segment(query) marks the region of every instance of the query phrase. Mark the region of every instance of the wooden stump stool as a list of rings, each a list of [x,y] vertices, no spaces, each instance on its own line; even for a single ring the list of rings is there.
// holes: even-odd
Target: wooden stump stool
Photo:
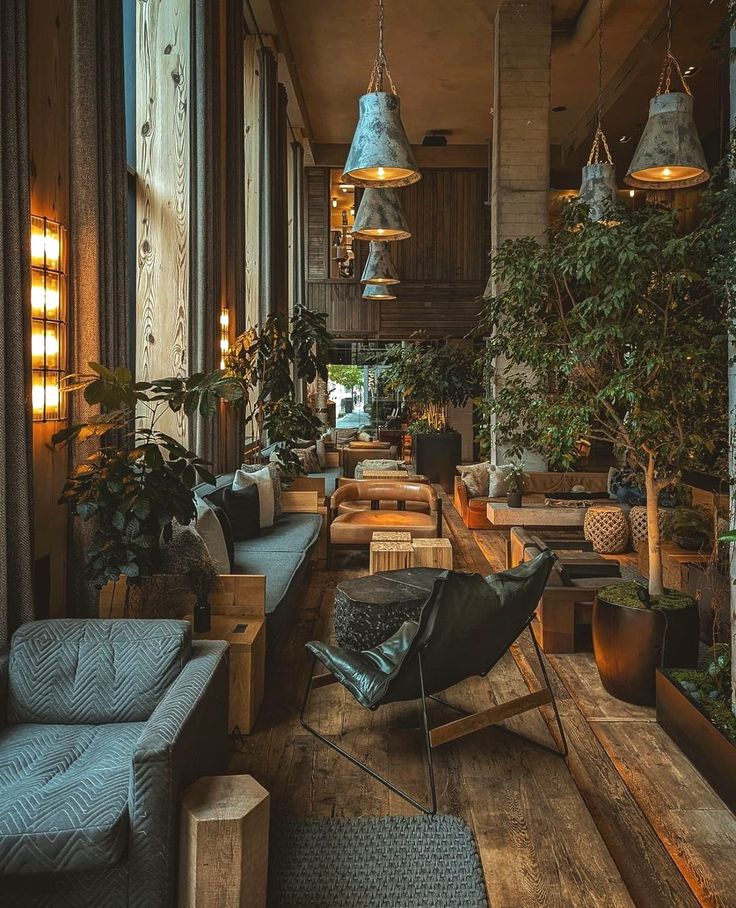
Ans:
[[[453,568],[453,554],[451,541],[446,538],[413,539],[412,545],[414,550],[414,567],[433,567],[450,570]]]
[[[372,535],[372,542],[411,542],[411,533],[407,531],[374,531]]]
[[[179,908],[202,908],[213,905],[223,908],[263,908],[266,904],[267,888],[269,832],[269,793],[249,775],[201,777],[182,794],[179,865]]]
[[[369,573],[373,574],[382,571],[393,571],[412,567],[414,563],[414,550],[411,542],[383,542],[379,541],[370,543],[370,554]]]

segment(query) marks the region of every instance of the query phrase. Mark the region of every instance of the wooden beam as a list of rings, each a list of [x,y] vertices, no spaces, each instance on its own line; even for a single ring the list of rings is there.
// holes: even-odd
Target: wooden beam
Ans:
[[[430,746],[436,747],[475,732],[511,717],[551,702],[552,694],[550,690],[546,688],[459,719],[430,730]]]

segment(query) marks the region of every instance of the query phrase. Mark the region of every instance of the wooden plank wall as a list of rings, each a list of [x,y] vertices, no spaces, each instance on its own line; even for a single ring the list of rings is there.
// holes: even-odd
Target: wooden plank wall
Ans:
[[[151,0],[137,5],[136,39],[138,50],[136,81],[136,123],[138,172],[137,207],[138,255],[136,372],[139,380],[182,374],[188,369],[188,340],[190,261],[190,199],[191,19],[188,5],[180,0]],[[187,428],[184,415],[167,412],[158,423],[159,428],[186,443]]]
[[[244,114],[245,172],[245,229],[246,233],[245,256],[245,318],[246,326],[251,326],[257,323],[259,316],[259,303],[260,247],[259,243],[260,191],[259,173],[260,169],[259,117],[260,97],[260,76],[258,64],[258,40],[255,36],[247,35],[244,41]]]
[[[31,210],[34,215],[47,216],[69,227],[69,94],[70,0],[28,0],[28,103],[31,188]],[[34,516],[34,542],[36,565],[36,608],[38,617],[62,616],[65,610],[67,513],[65,508],[57,504],[67,472],[67,454],[63,451],[52,452],[48,446],[52,435],[63,425],[59,421],[33,424]]]
[[[487,197],[487,175],[483,169],[424,169],[422,181],[401,190],[402,201],[412,235],[410,239],[392,245],[402,283],[396,288],[398,300],[394,302],[367,303],[361,299],[361,286],[359,282],[328,281],[329,263],[328,205],[329,173],[328,168],[308,168],[306,173],[307,197],[306,249],[307,263],[307,301],[311,308],[329,313],[328,326],[333,333],[348,337],[406,338],[421,328],[433,336],[464,336],[476,323],[479,310],[478,298],[485,286],[488,268],[489,214],[484,202]],[[367,244],[359,243],[359,252],[367,249]]]

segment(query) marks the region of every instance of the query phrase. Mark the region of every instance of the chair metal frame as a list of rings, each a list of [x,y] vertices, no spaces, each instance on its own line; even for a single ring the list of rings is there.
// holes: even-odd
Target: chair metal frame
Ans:
[[[424,742],[425,768],[427,772],[430,804],[423,804],[362,761],[309,725],[305,717],[311,692],[316,688],[340,682],[332,673],[326,673],[314,676],[314,671],[317,658],[313,658],[309,678],[300,713],[300,725],[324,743],[419,810],[428,815],[437,814],[437,800],[432,751],[436,747],[473,733],[503,720],[549,703],[552,707],[562,746],[553,748],[548,745],[536,742],[541,747],[566,758],[568,754],[568,746],[556,700],[550,681],[543,653],[536,638],[532,625],[533,617],[521,631],[529,630],[545,684],[539,690],[472,714],[425,691],[421,649],[416,653],[421,694],[420,699]],[[427,702],[429,698],[463,715],[458,719],[430,729],[427,712]],[[485,678],[493,667],[492,665],[479,676]]]

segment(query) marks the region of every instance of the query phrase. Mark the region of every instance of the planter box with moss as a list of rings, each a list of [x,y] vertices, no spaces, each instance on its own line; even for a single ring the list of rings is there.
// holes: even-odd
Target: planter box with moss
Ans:
[[[712,697],[713,679],[707,672],[684,669],[663,669],[656,672],[656,699],[657,721],[709,782],[732,811],[736,812],[736,720],[725,697]]]
[[[602,684],[609,693],[622,700],[641,705],[655,705],[656,668],[695,667],[697,663],[699,639],[699,618],[697,605],[689,596],[669,589],[664,595],[650,597],[646,589],[636,582],[602,588],[597,594],[594,606],[592,627],[594,654]]]

